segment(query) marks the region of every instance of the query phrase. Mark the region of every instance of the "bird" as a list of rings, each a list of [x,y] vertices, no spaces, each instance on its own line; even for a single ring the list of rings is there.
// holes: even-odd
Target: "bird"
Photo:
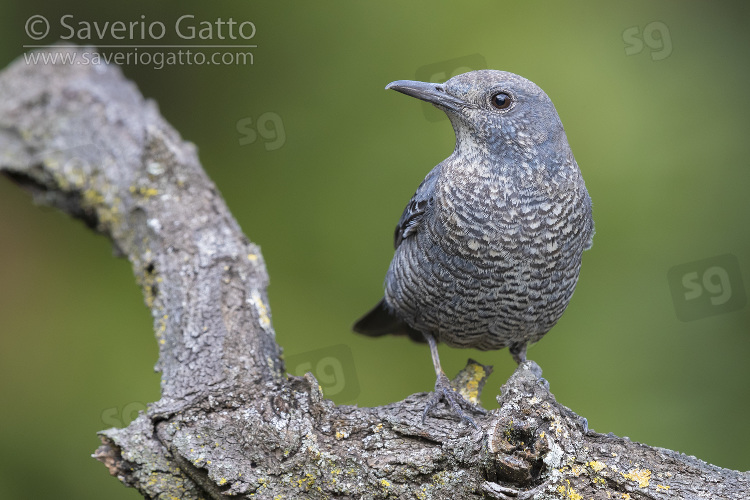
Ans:
[[[403,335],[429,345],[437,381],[422,414],[422,425],[433,408],[443,399],[460,419],[478,428],[474,419],[463,410],[485,414],[486,410],[466,400],[451,388],[450,382],[441,367],[437,344],[443,343],[451,347],[498,350],[506,347],[519,365],[526,361],[527,346],[541,339],[557,323],[570,301],[579,277],[583,251],[592,247],[594,229],[592,202],[555,107],[545,92],[530,80],[513,73],[496,70],[477,70],[454,76],[442,84],[398,79],[384,87],[435,105],[447,115],[455,134],[455,147],[451,155],[430,170],[406,206],[393,234],[395,251],[385,277],[384,296],[374,308],[354,323],[353,331],[370,336]]]

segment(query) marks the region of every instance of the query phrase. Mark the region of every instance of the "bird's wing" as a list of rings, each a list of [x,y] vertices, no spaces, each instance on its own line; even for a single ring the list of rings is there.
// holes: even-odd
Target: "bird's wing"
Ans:
[[[436,182],[441,165],[438,165],[430,171],[417,189],[415,193],[407,205],[396,227],[394,235],[394,247],[398,248],[402,241],[411,235],[417,232],[422,222],[427,211],[431,209],[434,199],[434,191]]]
[[[592,207],[592,202],[586,191],[586,210],[588,225],[586,229],[588,234],[586,240],[587,240],[584,249],[587,250],[591,248],[593,244],[593,239],[595,232],[595,226],[593,218],[591,215]]]

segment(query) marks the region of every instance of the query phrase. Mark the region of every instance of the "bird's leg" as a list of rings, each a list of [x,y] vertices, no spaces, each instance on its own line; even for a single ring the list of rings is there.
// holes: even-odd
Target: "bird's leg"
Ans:
[[[527,362],[526,354],[527,348],[527,343],[523,342],[512,344],[509,347],[509,351],[516,362],[520,365]],[[530,361],[525,367],[531,371],[548,390],[549,384],[542,376],[542,369],[534,361]]]
[[[509,351],[513,358],[519,365],[526,361],[527,344],[525,343],[516,343],[509,346]]]
[[[427,333],[423,334],[429,345],[437,379],[436,378],[435,388],[423,411],[422,420],[423,425],[428,412],[443,398],[458,416],[462,420],[471,424],[475,429],[479,430],[475,420],[465,413],[462,408],[484,414],[486,414],[486,410],[468,401],[460,394],[453,389],[448,378],[443,371],[440,363],[436,340],[433,335]]]

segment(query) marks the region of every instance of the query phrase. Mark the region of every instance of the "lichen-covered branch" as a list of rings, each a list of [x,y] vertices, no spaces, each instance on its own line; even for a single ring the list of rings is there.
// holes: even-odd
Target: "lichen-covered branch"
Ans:
[[[93,455],[126,485],[137,488],[145,498],[349,498],[750,498],[750,474],[718,468],[691,457],[587,430],[586,421],[556,402],[534,362],[523,363],[502,389],[501,408],[477,419],[480,430],[456,422],[448,411],[420,423],[426,395],[420,393],[385,407],[337,406],[325,399],[311,374],[302,378],[286,376],[274,336],[266,292],[267,274],[258,248],[247,240],[198,162],[194,146],[182,139],[116,67],[100,65],[27,65],[22,57],[0,74],[0,171],[31,192],[36,202],[58,207],[110,238],[118,252],[129,259],[153,318],[162,375],[162,397],[126,428],[101,431],[102,446]],[[484,370],[466,370],[459,383],[481,388],[483,382],[470,375]]]

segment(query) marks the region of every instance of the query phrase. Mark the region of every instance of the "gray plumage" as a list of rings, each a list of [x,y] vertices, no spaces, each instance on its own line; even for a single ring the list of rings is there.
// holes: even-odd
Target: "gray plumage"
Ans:
[[[416,340],[426,339],[433,348],[435,339],[450,346],[488,350],[509,347],[517,363],[525,360],[526,345],[539,340],[559,320],[570,300],[578,278],[583,250],[590,248],[594,231],[591,202],[556,110],[547,95],[532,82],[509,72],[486,70],[461,74],[442,84],[396,81],[386,87],[432,103],[447,114],[456,134],[455,152],[429,172],[404,210],[395,232],[395,254],[386,276],[384,299],[355,325],[354,330],[368,335],[405,334]],[[433,359],[440,384],[442,370],[434,347]],[[448,402],[460,413],[453,401]]]

